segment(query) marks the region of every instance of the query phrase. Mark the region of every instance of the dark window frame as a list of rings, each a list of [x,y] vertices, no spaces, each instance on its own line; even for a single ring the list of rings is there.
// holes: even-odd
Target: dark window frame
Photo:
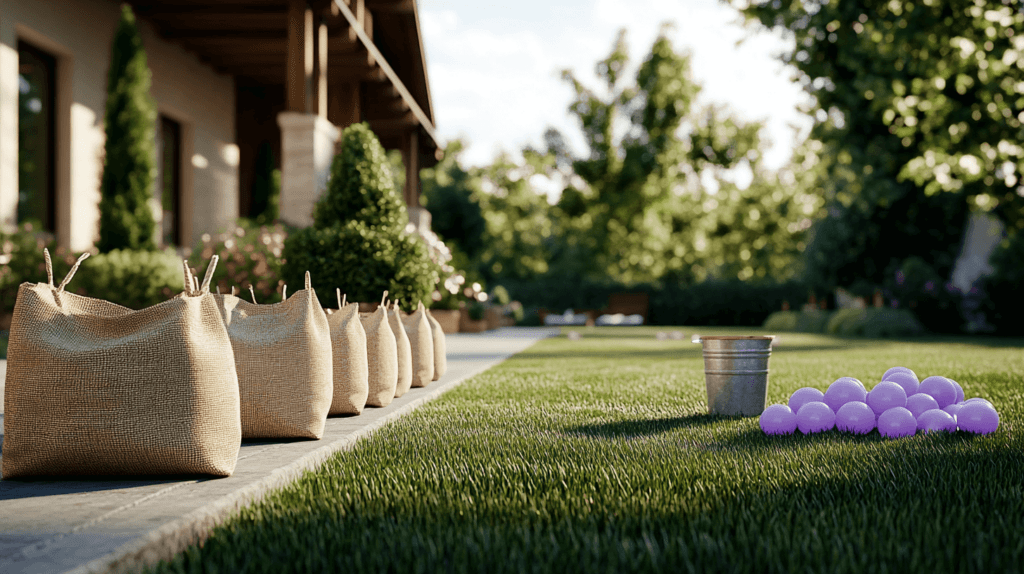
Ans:
[[[182,246],[182,159],[183,143],[182,138],[183,128],[180,122],[161,113],[158,120],[160,157],[158,159],[160,165],[158,187],[160,191],[160,202],[162,210],[166,208],[167,199],[165,195],[170,191],[170,206],[172,213],[170,233],[164,226],[164,221],[160,221],[161,229],[161,239],[164,245]],[[168,134],[171,134],[171,148],[168,152]],[[168,173],[170,178],[168,182]]]
[[[57,190],[57,167],[56,163],[57,131],[57,74],[58,60],[57,56],[29,42],[19,39],[17,43],[17,48],[19,59],[19,82],[20,82],[23,54],[28,54],[44,67],[46,75],[46,80],[49,85],[49,91],[43,104],[46,108],[48,123],[46,127],[46,161],[47,165],[45,191],[47,195],[45,220],[41,222],[46,231],[56,234]],[[22,145],[19,131],[19,157]],[[20,204],[21,183],[19,180],[19,208]],[[19,88],[19,108],[21,95]]]

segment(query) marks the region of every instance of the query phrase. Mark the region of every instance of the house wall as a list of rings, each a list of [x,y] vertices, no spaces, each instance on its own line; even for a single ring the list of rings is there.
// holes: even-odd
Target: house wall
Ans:
[[[57,56],[57,236],[59,243],[77,251],[90,248],[98,237],[98,207],[104,138],[103,126],[111,41],[120,15],[120,3],[113,0],[0,0],[0,221],[6,228],[16,224],[18,177],[18,67],[17,42],[22,39]],[[182,124],[182,235],[190,246],[200,234],[221,230],[238,216],[238,172],[239,152],[235,140],[234,79],[218,73],[178,46],[158,38],[143,20],[140,28],[152,77],[151,93],[160,112]]]

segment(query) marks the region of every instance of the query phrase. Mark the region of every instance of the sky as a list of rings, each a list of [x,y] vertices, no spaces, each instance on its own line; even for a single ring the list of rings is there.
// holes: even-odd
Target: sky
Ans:
[[[586,152],[577,122],[566,112],[573,93],[560,76],[561,69],[572,69],[585,84],[597,88],[594,64],[608,55],[619,30],[625,28],[633,69],[647,55],[663,23],[674,23],[668,34],[676,50],[691,53],[693,78],[703,86],[699,102],[725,104],[743,120],[767,120],[767,130],[762,135],[773,142],[765,157],[766,166],[778,168],[790,158],[797,130],[809,130],[810,120],[797,111],[798,104],[807,99],[775,55],[788,44],[781,35],[744,29],[736,10],[715,0],[518,0],[514,2],[488,2],[480,0],[419,0],[419,13],[437,131],[442,142],[461,137],[469,144],[462,157],[464,165],[487,165],[500,150],[514,154],[527,144],[542,148],[542,134],[548,126],[557,128],[566,136],[578,156]]]

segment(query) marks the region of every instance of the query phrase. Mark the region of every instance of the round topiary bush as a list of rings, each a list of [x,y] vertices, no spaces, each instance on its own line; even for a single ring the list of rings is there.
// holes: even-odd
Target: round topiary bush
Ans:
[[[353,124],[344,130],[338,152],[332,162],[326,193],[314,208],[314,227],[323,228],[352,221],[360,221],[371,227],[403,229],[408,219],[402,196],[395,187],[386,153],[366,123]]]
[[[300,287],[305,270],[309,270],[314,288],[322,305],[332,307],[336,305],[336,288],[340,288],[350,301],[372,302],[379,301],[383,291],[388,290],[390,299],[399,299],[406,308],[415,307],[415,302],[427,300],[438,279],[437,272],[426,253],[426,248],[420,240],[408,235],[393,237],[358,221],[351,221],[345,224],[321,229],[309,227],[292,234],[286,242],[284,251],[286,283]]]
[[[427,246],[420,238],[404,232],[408,217],[402,198],[396,190],[384,150],[366,124],[356,124],[343,130],[339,153],[333,160],[327,191],[314,208],[314,226],[290,234],[284,245],[282,276],[286,283],[298,289],[303,283],[304,274],[308,269],[319,300],[323,306],[334,306],[337,288],[347,295],[349,301],[371,302],[380,300],[383,291],[388,290],[390,299],[399,299],[405,309],[412,310],[421,301],[427,304],[440,277],[440,266],[431,259]]]

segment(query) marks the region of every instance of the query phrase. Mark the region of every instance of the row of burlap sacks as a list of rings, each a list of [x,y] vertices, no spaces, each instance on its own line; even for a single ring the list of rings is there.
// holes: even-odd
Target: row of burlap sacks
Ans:
[[[384,300],[375,312],[359,313],[358,303],[346,304],[339,291],[339,310],[323,309],[306,273],[305,288],[275,304],[262,305],[229,294],[211,293],[209,286],[218,259],[214,255],[201,284],[184,261],[184,292],[168,301],[139,311],[63,290],[88,254],[82,255],[62,282],[55,287],[49,253],[44,252],[48,282],[20,285],[9,336],[2,465],[2,478],[66,475],[106,475],[233,474],[242,439],[322,438],[328,414],[359,415],[366,406],[383,407],[415,386],[424,387],[446,370],[444,333],[422,305],[409,316]]]

